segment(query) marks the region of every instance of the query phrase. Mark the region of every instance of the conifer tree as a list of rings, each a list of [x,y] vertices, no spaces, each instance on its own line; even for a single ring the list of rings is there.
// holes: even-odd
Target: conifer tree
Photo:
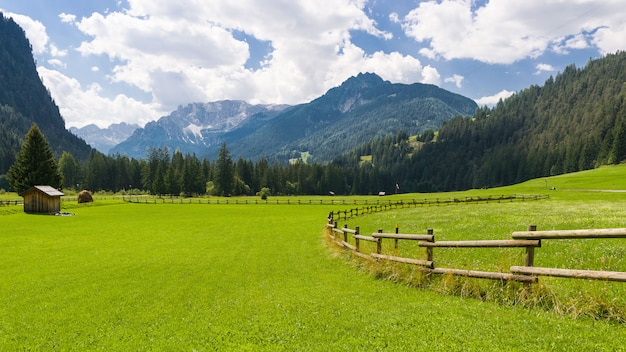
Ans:
[[[12,189],[19,193],[21,193],[36,185],[48,185],[57,188],[62,187],[62,178],[59,171],[51,149],[45,137],[35,123],[25,136],[25,140],[18,155],[16,157],[15,163],[11,166],[7,174],[8,181]]]
[[[63,181],[63,186],[66,188],[75,188],[77,189],[82,180],[82,173],[81,166],[71,153],[64,151],[61,156],[58,163],[59,169],[62,175]]]
[[[234,184],[234,167],[232,158],[228,149],[225,143],[223,143],[219,151],[218,158],[216,162],[216,186],[219,194],[224,196],[228,196],[232,193]]]

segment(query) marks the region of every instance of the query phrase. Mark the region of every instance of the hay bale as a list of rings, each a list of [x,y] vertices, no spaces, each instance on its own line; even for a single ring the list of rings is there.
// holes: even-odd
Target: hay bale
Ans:
[[[86,203],[93,202],[93,198],[89,191],[85,190],[82,190],[78,195],[78,203]]]

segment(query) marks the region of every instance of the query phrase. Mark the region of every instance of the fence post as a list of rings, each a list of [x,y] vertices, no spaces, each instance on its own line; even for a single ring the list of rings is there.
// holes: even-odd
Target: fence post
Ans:
[[[360,241],[358,237],[359,233],[359,227],[358,225],[355,229],[355,240],[356,252],[360,252]]]
[[[432,262],[433,260],[433,247],[427,247],[427,260]],[[432,235],[433,235],[432,243],[433,241],[434,243],[434,231],[431,227],[430,229],[427,229],[427,234]]]
[[[526,247],[525,266],[531,267],[534,266],[534,247],[528,246],[530,247]],[[537,226],[535,225],[529,225],[528,227],[528,231],[535,231],[537,230]]]
[[[398,248],[398,244],[399,240],[397,238],[393,240],[395,241],[394,245],[394,248],[397,253]],[[395,234],[398,234],[399,232],[399,227],[397,223],[395,229]]]
[[[382,238],[378,238],[377,245],[377,254],[381,254],[382,252]],[[380,229],[379,228],[378,233],[382,233],[383,231],[384,230]]]
[[[348,240],[348,232],[344,231],[343,230],[344,240],[347,244]],[[344,229],[347,229],[348,227],[348,225],[346,224],[344,224]]]

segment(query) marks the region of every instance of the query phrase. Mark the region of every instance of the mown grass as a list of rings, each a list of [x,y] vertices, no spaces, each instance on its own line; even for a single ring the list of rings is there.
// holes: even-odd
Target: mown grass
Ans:
[[[579,319],[540,307],[473,298],[474,283],[442,278],[447,285],[418,290],[397,276],[410,270],[388,269],[392,276],[371,275],[346,253],[328,245],[321,234],[327,213],[339,206],[303,205],[128,204],[108,198],[87,206],[64,202],[63,209],[76,215],[68,217],[29,215],[18,212],[0,216],[0,350],[166,350],[233,351],[440,350],[624,350],[626,327],[610,319],[595,320],[578,313]],[[391,231],[397,222],[404,233],[434,228],[438,240],[469,238],[508,238],[510,231],[525,229],[529,223],[536,223],[539,229],[620,226],[624,205],[618,193],[562,191],[558,187],[547,201],[520,203],[480,204],[397,210],[355,218],[348,223],[360,225],[365,233],[380,228]],[[624,284],[618,284],[545,278],[552,299],[607,291],[600,300],[624,300]],[[547,242],[537,252],[536,265],[591,265],[598,269],[623,270],[624,262],[614,259],[568,263],[570,247],[560,241],[555,247]],[[510,261],[521,260],[520,252],[494,256],[493,252],[455,255],[436,249],[435,258],[450,266],[458,262],[468,266],[506,268]],[[618,259],[623,243],[602,239]],[[462,193],[467,194],[520,193],[519,188]],[[501,284],[488,291],[495,297],[498,291],[516,290]],[[595,244],[585,244],[577,251],[599,250]],[[400,243],[400,251],[411,251],[406,243]],[[440,194],[419,197],[454,197]],[[440,290],[458,295],[441,295]]]
[[[497,305],[424,291],[376,279],[346,263],[344,258],[330,252],[320,234],[328,206],[242,205],[113,204],[104,206],[72,207],[73,217],[60,217],[17,214],[0,217],[3,231],[0,237],[0,350],[255,350],[434,350],[566,349],[569,345],[595,350],[620,348],[624,330],[622,326],[608,323],[566,319],[540,311]]]

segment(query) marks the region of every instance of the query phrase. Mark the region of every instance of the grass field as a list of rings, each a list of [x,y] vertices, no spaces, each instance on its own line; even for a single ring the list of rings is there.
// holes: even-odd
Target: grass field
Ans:
[[[609,319],[595,319],[558,312],[444,294],[388,280],[377,279],[355,261],[330,246],[321,233],[328,212],[339,207],[324,205],[285,205],[129,204],[114,200],[97,200],[94,205],[83,206],[67,203],[62,207],[76,215],[67,217],[29,215],[5,209],[0,218],[0,350],[64,351],[107,350],[255,351],[420,350],[574,350],[613,351],[626,349],[626,326]],[[594,191],[598,189],[626,189],[616,181],[592,184],[574,180],[577,176],[550,178],[547,191],[545,180],[536,180],[511,188],[461,193],[465,194],[550,193],[550,200],[524,203],[479,204],[397,210],[350,219],[365,232],[400,225],[404,233],[433,227],[438,240],[469,238],[509,238],[511,231],[524,230],[530,222],[542,229],[605,227],[626,227],[626,194]],[[546,244],[537,250],[537,265],[590,265],[598,269],[625,270],[623,239],[597,245],[587,240],[579,249],[566,243]],[[624,284],[546,278],[545,285],[565,300],[598,295],[600,301],[615,299],[617,307],[625,298]],[[451,265],[490,266],[492,254],[456,256],[437,251],[436,256]],[[614,180],[625,179],[626,168],[598,169],[599,174],[618,172]],[[518,253],[496,258],[497,266],[506,266]],[[611,255],[599,260],[600,247],[605,247]],[[448,198],[456,194],[418,196]]]

